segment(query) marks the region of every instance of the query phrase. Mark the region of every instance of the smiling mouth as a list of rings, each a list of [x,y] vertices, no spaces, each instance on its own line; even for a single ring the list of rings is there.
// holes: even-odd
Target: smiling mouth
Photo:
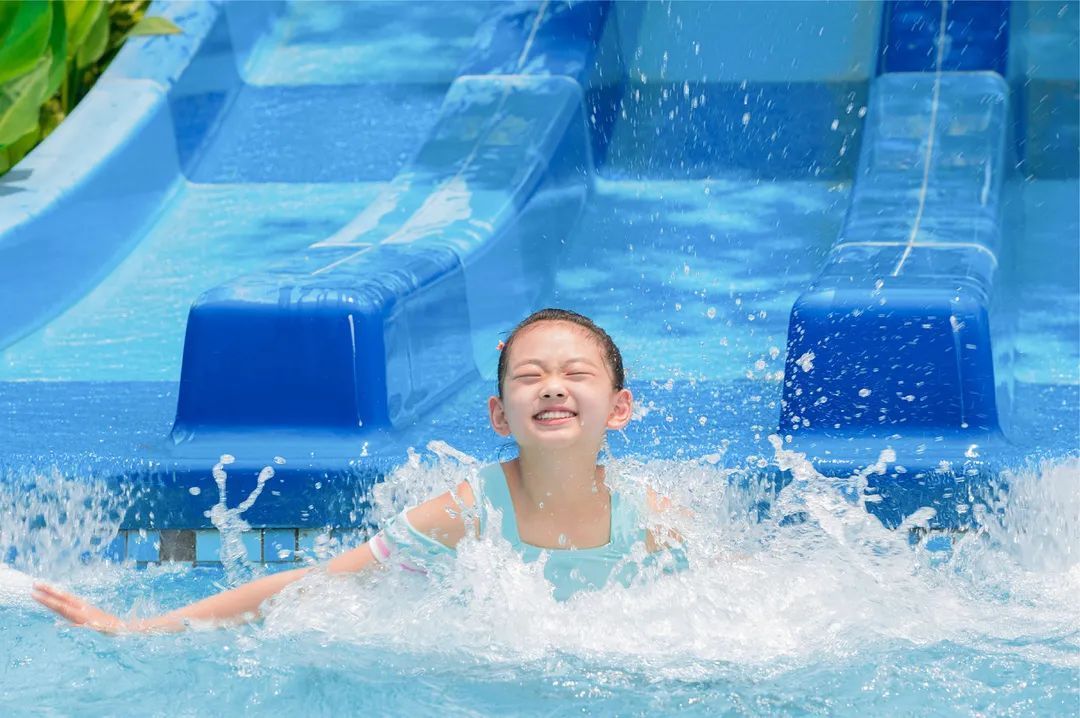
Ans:
[[[533,418],[540,423],[551,425],[565,423],[578,415],[574,412],[563,410],[547,410],[535,414]]]

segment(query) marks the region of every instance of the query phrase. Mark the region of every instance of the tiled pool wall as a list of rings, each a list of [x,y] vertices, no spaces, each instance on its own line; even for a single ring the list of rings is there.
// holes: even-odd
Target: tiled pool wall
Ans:
[[[102,552],[102,557],[113,562],[133,561],[139,564],[163,563],[168,562],[192,565],[222,565],[223,536],[217,529],[203,529],[121,530]],[[358,544],[367,538],[368,530],[359,528],[316,528],[308,529],[286,528],[266,528],[240,532],[239,537],[244,552],[242,558],[248,562],[284,565],[322,558],[333,548]]]
[[[216,567],[224,564],[221,554],[223,543],[221,533],[216,530],[181,530],[121,530],[101,554],[101,558],[114,562],[132,561],[139,565],[171,563],[183,565]],[[266,564],[280,568],[322,559],[345,548],[358,545],[369,538],[369,531],[361,528],[284,529],[277,528],[246,531],[239,536],[243,549],[241,559],[249,563]],[[929,551],[947,553],[958,536],[966,532],[962,529],[939,530],[916,526],[907,532],[912,545],[919,544]]]

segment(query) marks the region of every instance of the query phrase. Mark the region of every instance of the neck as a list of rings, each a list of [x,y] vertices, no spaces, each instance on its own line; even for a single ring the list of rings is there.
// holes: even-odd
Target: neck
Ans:
[[[575,507],[579,509],[592,504],[599,499],[606,499],[607,491],[603,483],[603,472],[597,469],[597,452],[568,453],[528,452],[522,451],[518,460],[520,482],[523,496],[534,506],[544,505],[546,509],[557,511]]]

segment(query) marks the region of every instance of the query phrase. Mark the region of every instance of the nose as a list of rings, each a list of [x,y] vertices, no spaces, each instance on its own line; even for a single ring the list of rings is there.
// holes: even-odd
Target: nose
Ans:
[[[565,389],[557,381],[551,381],[546,384],[542,390],[541,395],[543,399],[561,399],[566,397]]]

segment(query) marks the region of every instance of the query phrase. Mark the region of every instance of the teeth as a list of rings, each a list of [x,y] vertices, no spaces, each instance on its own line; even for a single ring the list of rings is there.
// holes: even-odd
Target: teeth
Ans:
[[[566,418],[574,416],[573,412],[563,411],[545,411],[536,415],[537,420],[544,420]]]

